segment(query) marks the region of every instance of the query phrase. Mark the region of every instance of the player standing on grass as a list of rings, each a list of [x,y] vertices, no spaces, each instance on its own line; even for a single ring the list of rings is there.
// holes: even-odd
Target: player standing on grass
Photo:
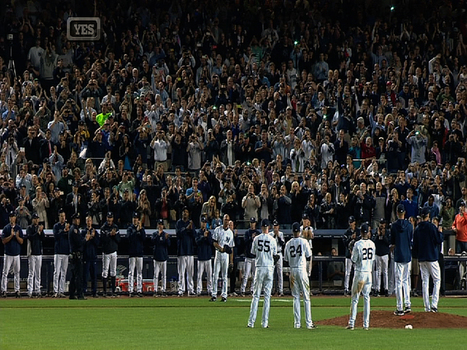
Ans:
[[[37,297],[41,297],[41,273],[42,259],[43,249],[42,242],[44,238],[44,229],[43,225],[38,225],[39,217],[37,213],[32,213],[32,224],[27,228],[26,233],[28,241],[28,247],[29,245],[28,254],[29,271],[28,278],[28,295],[31,299],[35,290],[35,292]]]
[[[369,328],[370,312],[370,295],[372,284],[372,272],[376,249],[374,242],[370,240],[371,232],[370,228],[368,224],[363,224],[360,229],[361,240],[357,241],[353,247],[351,258],[352,261],[355,265],[355,272],[352,285],[351,300],[351,313],[347,329],[353,330],[354,328],[360,294],[362,293],[364,300],[363,323],[363,329],[368,330]]]
[[[66,215],[63,209],[60,209],[59,214],[59,222],[53,226],[53,231],[55,243],[54,246],[54,269],[53,286],[54,292],[53,297],[56,298],[60,297],[64,299],[65,284],[69,260],[69,256],[70,252],[68,234],[70,227],[69,223],[66,222]]]
[[[202,281],[203,273],[207,274],[206,275],[206,289],[209,296],[212,292],[212,264],[211,260],[212,256],[212,235],[210,231],[207,227],[207,222],[208,220],[206,216],[202,216],[201,221],[201,228],[197,231],[196,242],[198,249],[197,274],[197,288],[196,292],[198,296],[200,296],[203,288]]]
[[[351,251],[352,253],[354,243],[358,240],[359,233],[356,227],[356,221],[355,217],[351,216],[348,218],[349,228],[345,232],[343,236],[342,236],[345,249],[345,265],[344,288],[344,295],[349,297],[350,293],[350,289],[349,288],[351,272],[354,267],[354,265],[351,260]]]
[[[410,277],[411,255],[413,240],[413,226],[409,221],[404,219],[405,213],[405,209],[404,205],[400,204],[397,207],[397,215],[398,219],[391,225],[391,244],[390,249],[394,252],[395,270],[395,284],[397,304],[397,310],[393,313],[397,316],[402,316],[406,313],[411,312],[410,287]],[[404,300],[405,309],[402,309]]]
[[[264,300],[262,318],[262,328],[268,328],[268,324],[270,304],[271,291],[273,283],[273,278],[275,259],[278,259],[276,240],[269,233],[269,223],[267,219],[263,219],[261,226],[262,233],[254,239],[251,251],[256,257],[255,263],[256,269],[255,275],[253,296],[250,308],[250,314],[247,326],[253,328],[255,323],[260,295],[262,290],[264,289]]]
[[[167,265],[169,257],[168,252],[168,248],[170,245],[170,239],[169,234],[164,231],[164,223],[163,219],[158,219],[158,230],[153,233],[152,241],[154,245],[153,259],[154,265],[154,274],[153,278],[154,288],[154,296],[156,297],[158,294],[158,284],[159,272],[161,275],[162,284],[161,289],[161,295],[166,296]]]
[[[438,304],[440,287],[441,275],[438,261],[441,243],[443,242],[443,235],[430,220],[430,208],[424,207],[421,214],[422,220],[417,226],[414,232],[413,245],[413,256],[418,258],[420,267],[422,282],[422,287],[424,306],[426,312],[438,312]],[[429,285],[430,275],[433,279],[433,285],[432,300],[430,305]]]
[[[240,294],[242,297],[245,296],[245,292],[247,283],[250,276],[252,277],[250,290],[253,291],[253,285],[255,266],[255,258],[251,251],[252,244],[255,237],[261,233],[256,227],[257,223],[256,217],[252,217],[250,220],[250,228],[245,232],[244,239],[245,255],[244,266],[244,270],[243,277],[240,289]]]
[[[134,273],[136,267],[136,277],[137,285],[136,289],[138,297],[143,297],[142,291],[143,277],[142,272],[143,268],[143,264],[144,242],[146,235],[144,227],[142,227],[142,223],[138,212],[134,212],[133,216],[132,223],[127,229],[127,233],[129,248],[129,270],[128,274],[129,296],[130,297],[134,296]]]
[[[1,237],[2,237],[2,242],[5,246],[4,261],[1,284],[2,294],[3,298],[7,296],[7,277],[11,267],[13,271],[14,275],[14,283],[15,295],[18,299],[20,296],[20,256],[21,246],[23,243],[23,233],[21,227],[16,222],[16,215],[13,210],[9,215],[9,223],[3,229]]]
[[[273,231],[269,233],[273,236],[276,241],[278,258],[275,264],[275,269],[277,276],[277,292],[278,296],[283,296],[283,247],[285,246],[285,242],[283,232],[279,231],[279,224],[277,220],[274,220],[273,225]],[[300,226],[299,229],[300,232]],[[310,250],[311,253],[311,247]],[[306,265],[305,268],[306,270]]]
[[[217,300],[217,293],[219,274],[221,274],[222,282],[222,293],[221,291],[222,302],[227,302],[227,278],[229,266],[233,266],[233,247],[235,246],[233,233],[229,226],[230,217],[226,213],[223,218],[223,226],[216,227],[212,238],[213,244],[216,250],[214,262],[213,284],[211,301],[213,302]]]
[[[117,255],[118,245],[120,241],[120,235],[118,226],[114,222],[114,217],[112,212],[107,212],[107,220],[101,228],[101,239],[103,255],[102,275],[103,281],[103,296],[106,297],[107,295],[107,278],[110,273],[111,285],[111,295],[109,296],[115,297],[116,277],[117,259]]]
[[[301,328],[300,301],[300,293],[303,293],[306,326],[308,329],[312,329],[316,328],[312,321],[310,301],[310,286],[306,268],[307,262],[311,257],[311,250],[308,241],[300,237],[300,226],[297,222],[292,225],[293,238],[286,243],[284,254],[284,260],[289,262],[289,265],[291,269],[291,274],[290,278],[293,300],[294,328]]]

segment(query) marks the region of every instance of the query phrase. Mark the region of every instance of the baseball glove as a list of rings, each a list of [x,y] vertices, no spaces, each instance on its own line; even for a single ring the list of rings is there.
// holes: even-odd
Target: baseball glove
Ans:
[[[231,254],[232,252],[232,248],[230,246],[226,245],[224,245],[223,249],[223,253],[224,252],[228,254]]]

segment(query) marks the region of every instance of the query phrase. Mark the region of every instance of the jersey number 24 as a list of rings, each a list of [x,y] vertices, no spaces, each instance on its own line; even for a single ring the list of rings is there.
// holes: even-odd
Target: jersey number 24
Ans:
[[[296,247],[292,245],[290,247],[290,256],[292,257],[301,256],[302,254],[302,246],[300,245],[297,247]]]

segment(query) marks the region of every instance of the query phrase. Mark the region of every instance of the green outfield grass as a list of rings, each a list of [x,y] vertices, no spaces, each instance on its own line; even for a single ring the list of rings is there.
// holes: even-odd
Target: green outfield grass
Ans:
[[[210,303],[207,298],[122,298],[115,299],[91,299],[84,301],[61,299],[0,299],[0,349],[193,349],[343,349],[347,350],[356,349],[465,349],[465,329],[415,329],[411,331],[403,329],[383,329],[371,328],[368,333],[362,330],[344,331],[345,323],[342,327],[330,326],[320,326],[317,330],[293,329],[292,298],[274,298],[271,305],[269,329],[261,329],[261,303],[255,329],[246,328],[249,312],[250,298],[229,298],[227,303]],[[349,312],[350,299],[342,297],[312,297],[312,312],[314,321],[345,315]],[[467,316],[467,300],[463,298],[441,298],[439,311]],[[395,298],[372,298],[372,309],[394,310]],[[423,311],[421,298],[414,298],[412,306],[414,312]]]

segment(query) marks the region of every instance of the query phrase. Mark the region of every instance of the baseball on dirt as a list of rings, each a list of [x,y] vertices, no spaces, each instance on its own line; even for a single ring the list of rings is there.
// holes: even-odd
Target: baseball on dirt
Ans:
[[[413,326],[411,325],[407,325],[406,324],[405,329],[413,329]]]

